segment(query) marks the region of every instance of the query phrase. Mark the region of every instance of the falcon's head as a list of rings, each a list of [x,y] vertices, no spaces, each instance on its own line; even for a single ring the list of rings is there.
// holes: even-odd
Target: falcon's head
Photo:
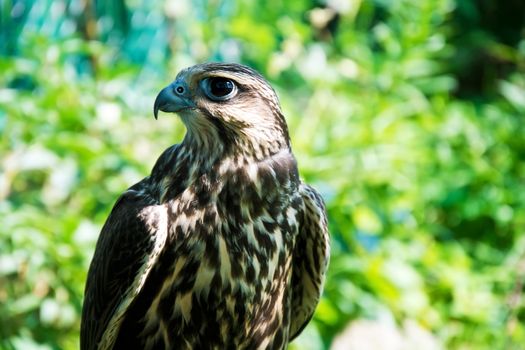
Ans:
[[[157,118],[158,111],[177,113],[187,127],[187,134],[184,142],[192,144],[200,148],[231,150],[238,150],[239,148],[258,157],[265,157],[290,146],[287,126],[281,111],[278,99],[273,89],[261,75],[247,66],[237,64],[207,63],[193,66],[182,70],[173,82],[159,93],[154,103],[154,114]]]

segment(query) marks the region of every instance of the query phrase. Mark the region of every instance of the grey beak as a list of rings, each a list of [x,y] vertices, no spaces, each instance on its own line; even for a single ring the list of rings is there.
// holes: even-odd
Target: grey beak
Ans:
[[[173,91],[171,91],[171,86],[167,86],[162,90],[161,91],[157,96],[154,103],[154,115],[155,119],[158,119],[158,111],[163,109],[170,101],[170,95],[173,95]]]
[[[195,108],[196,106],[192,99],[187,87],[184,83],[176,81],[163,89],[160,92],[157,96],[154,103],[154,116],[156,120],[158,117],[158,111],[169,112],[173,112],[175,113],[185,109]]]

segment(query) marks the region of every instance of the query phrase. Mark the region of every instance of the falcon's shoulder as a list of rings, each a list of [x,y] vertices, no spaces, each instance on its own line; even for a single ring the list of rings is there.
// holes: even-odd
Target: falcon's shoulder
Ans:
[[[100,234],[93,259],[88,274],[85,291],[85,298],[82,312],[81,335],[80,339],[81,349],[110,349],[117,335],[126,310],[130,304],[140,291],[153,264],[165,243],[167,232],[167,216],[165,207],[157,204],[148,192],[149,178],[145,178],[122,194],[114,206]]]
[[[321,195],[311,186],[302,183],[299,188],[300,193],[304,203],[303,210],[299,218],[300,222],[299,232],[294,249],[292,287],[292,309],[290,331],[290,340],[298,336],[310,320],[319,301],[324,283],[330,252],[330,243],[325,206]]]

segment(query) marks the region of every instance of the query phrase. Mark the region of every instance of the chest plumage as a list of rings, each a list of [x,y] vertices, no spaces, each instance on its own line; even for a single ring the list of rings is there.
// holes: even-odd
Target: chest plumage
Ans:
[[[130,308],[129,314],[136,313],[121,326],[121,336],[116,343],[123,347],[139,343],[141,348],[177,348],[182,344],[191,348],[202,348],[206,339],[206,347],[225,348],[283,347],[289,331],[278,326],[290,318],[292,263],[293,249],[299,230],[299,216],[303,203],[299,191],[299,182],[295,161],[287,151],[260,162],[247,163],[243,160],[239,163],[229,159],[220,161],[205,172],[197,168],[188,170],[184,159],[174,169],[189,174],[182,188],[179,176],[175,177],[178,181],[174,184],[172,175],[156,183],[164,185],[156,191],[167,214],[167,243],[144,287],[150,293],[143,293]],[[131,342],[129,334],[138,335]]]

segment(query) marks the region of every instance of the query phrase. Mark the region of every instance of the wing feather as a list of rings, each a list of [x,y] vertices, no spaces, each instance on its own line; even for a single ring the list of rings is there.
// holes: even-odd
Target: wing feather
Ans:
[[[324,283],[330,252],[330,244],[325,207],[322,198],[318,192],[306,184],[301,184],[300,190],[304,203],[304,208],[300,223],[299,233],[294,250],[292,285],[292,301],[290,335],[290,341],[298,336],[310,320],[319,301]]]
[[[166,241],[167,229],[167,216],[165,207],[157,204],[151,197],[146,194],[147,178],[126,191],[117,201],[101,232],[89,271],[85,291],[85,298],[82,312],[81,333],[80,341],[82,350],[103,349],[111,349],[116,338],[127,308],[140,291],[150,270]]]

